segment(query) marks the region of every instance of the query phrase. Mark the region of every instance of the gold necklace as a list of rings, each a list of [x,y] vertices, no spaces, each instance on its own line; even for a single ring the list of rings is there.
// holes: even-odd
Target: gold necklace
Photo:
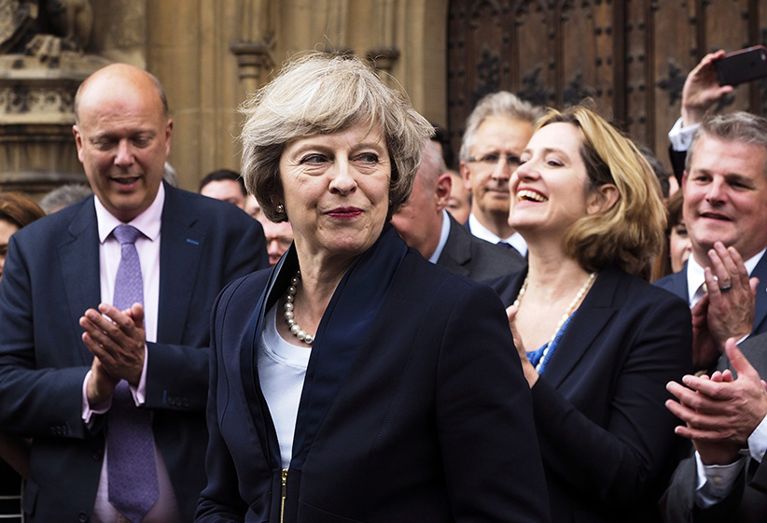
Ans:
[[[556,335],[567,320],[577,308],[585,295],[588,292],[596,278],[596,273],[590,273],[588,277],[575,296],[562,316],[555,329],[553,335],[549,339],[549,343]],[[529,273],[527,274],[513,305],[518,312],[519,310],[521,300],[527,290]],[[541,357],[541,362],[544,360]]]

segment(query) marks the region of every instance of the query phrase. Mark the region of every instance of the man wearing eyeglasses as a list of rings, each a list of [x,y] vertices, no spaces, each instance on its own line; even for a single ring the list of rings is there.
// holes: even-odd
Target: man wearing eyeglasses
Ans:
[[[508,183],[512,173],[519,164],[519,157],[533,133],[534,122],[542,114],[542,110],[506,91],[500,91],[483,97],[468,118],[460,152],[460,171],[467,188],[472,194],[472,209],[467,225],[472,234],[484,240],[508,248],[515,248],[522,256],[526,255],[527,248],[523,238],[508,225],[510,198]]]

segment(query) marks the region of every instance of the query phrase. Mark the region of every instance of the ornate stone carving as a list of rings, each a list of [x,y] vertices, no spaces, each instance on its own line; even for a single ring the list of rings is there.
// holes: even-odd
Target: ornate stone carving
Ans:
[[[88,41],[92,24],[92,12],[89,0],[0,0],[0,115],[0,188],[21,190],[32,193],[42,193],[61,183],[82,180],[83,175],[72,142],[71,127],[74,122],[74,95],[79,84],[92,72],[108,63],[106,59],[93,55],[83,54],[82,50]]]

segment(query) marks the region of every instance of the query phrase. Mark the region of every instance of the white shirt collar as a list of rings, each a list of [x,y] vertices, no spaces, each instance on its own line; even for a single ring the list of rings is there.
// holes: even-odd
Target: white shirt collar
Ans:
[[[449,217],[447,211],[443,209],[442,223],[439,242],[435,250],[429,259],[430,262],[436,264],[439,259],[444,248],[446,244],[449,234],[451,225]]]
[[[688,303],[693,306],[693,298],[697,290],[705,281],[704,268],[695,259],[692,255],[688,259],[687,266]],[[748,274],[751,274],[767,249],[763,249],[755,255],[744,262]]]
[[[159,237],[161,226],[161,219],[164,202],[164,187],[161,182],[156,196],[151,205],[144,211],[128,223],[136,228],[147,238],[153,241]],[[97,196],[94,196],[94,202],[96,213],[100,243],[104,243],[115,228],[119,225],[123,223],[111,214],[104,206]]]
[[[525,256],[527,252],[527,245],[523,237],[517,232],[505,238],[501,238],[491,231],[482,225],[472,212],[469,217],[469,227],[472,234],[477,237],[493,244],[496,244],[502,241],[511,245],[523,256]]]

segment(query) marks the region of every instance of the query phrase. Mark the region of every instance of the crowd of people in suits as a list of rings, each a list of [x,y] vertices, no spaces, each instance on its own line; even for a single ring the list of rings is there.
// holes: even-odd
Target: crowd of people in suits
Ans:
[[[65,187],[36,204],[19,193],[0,193],[0,486],[1,512],[17,521],[170,522],[178,521],[365,522],[478,521],[561,522],[756,522],[767,516],[767,320],[767,119],[747,113],[712,114],[714,105],[733,88],[719,85],[712,67],[724,52],[708,54],[686,78],[680,119],[670,133],[673,174],[587,105],[544,110],[503,91],[482,98],[468,118],[456,166],[443,134],[414,110],[402,92],[383,83],[365,61],[315,52],[291,61],[243,105],[242,171],[217,170],[202,178],[196,195],[177,188],[168,174],[173,122],[163,88],[154,76],[134,66],[112,63],[89,76],[76,91],[73,135],[89,187]]]

